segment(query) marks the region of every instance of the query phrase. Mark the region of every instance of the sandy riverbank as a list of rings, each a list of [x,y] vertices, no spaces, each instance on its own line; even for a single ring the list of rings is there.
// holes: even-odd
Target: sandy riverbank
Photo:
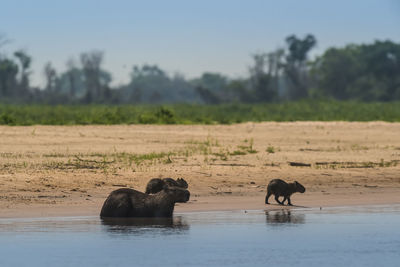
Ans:
[[[293,204],[309,207],[400,203],[400,124],[379,122],[359,123],[337,122],[308,122],[272,123],[249,123],[233,125],[189,126],[174,125],[170,126],[144,125],[120,126],[58,126],[0,127],[0,217],[72,216],[79,215],[96,215],[109,192],[123,186],[143,190],[148,180],[153,177],[184,177],[189,183],[192,196],[190,202],[176,206],[176,212],[244,209],[272,209],[281,207],[274,205],[264,206],[266,186],[269,180],[279,178],[290,181],[297,180],[307,187],[307,193],[292,195]],[[291,166],[289,162],[306,163],[305,167]]]

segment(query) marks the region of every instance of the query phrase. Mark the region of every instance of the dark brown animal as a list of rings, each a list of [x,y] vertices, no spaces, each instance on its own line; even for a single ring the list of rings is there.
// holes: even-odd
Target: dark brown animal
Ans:
[[[162,179],[158,178],[152,178],[148,183],[146,187],[146,194],[153,194],[157,193],[161,191],[165,185],[179,187],[186,189],[188,188],[188,184],[187,183],[183,178],[179,178],[175,180],[171,178],[166,178]]]
[[[172,217],[174,207],[176,202],[184,203],[188,201],[190,197],[190,193],[188,190],[178,187],[173,187],[165,186],[162,190],[156,194],[151,195],[140,192],[133,189],[125,188],[118,189],[112,192],[105,201],[101,210],[100,216],[101,218],[141,217]]]
[[[269,182],[267,189],[267,194],[265,200],[265,204],[269,204],[268,200],[271,195],[275,195],[275,199],[277,203],[281,204],[279,205],[284,205],[284,203],[287,199],[288,205],[292,205],[290,198],[291,195],[296,192],[304,193],[305,191],[305,187],[296,181],[292,183],[287,183],[284,181],[280,179],[274,179]],[[282,202],[278,201],[280,196],[283,196],[284,198]]]

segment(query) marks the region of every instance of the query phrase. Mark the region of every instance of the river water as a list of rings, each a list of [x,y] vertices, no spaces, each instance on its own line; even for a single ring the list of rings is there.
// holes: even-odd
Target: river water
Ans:
[[[400,266],[400,204],[390,206],[378,206],[343,208],[305,209],[283,210],[261,211],[204,212],[175,214],[173,219],[142,219],[101,221],[98,217],[68,217],[46,218],[0,219],[0,266],[232,266]]]

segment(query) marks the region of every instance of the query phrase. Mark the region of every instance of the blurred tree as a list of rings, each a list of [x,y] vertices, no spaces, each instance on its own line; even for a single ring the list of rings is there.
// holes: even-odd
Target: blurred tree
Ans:
[[[130,92],[130,97],[133,102],[137,102],[141,101],[149,103],[156,103],[165,101],[165,97],[164,92],[170,83],[170,79],[169,78],[164,71],[160,69],[157,65],[146,65],[140,66],[134,65],[131,75],[131,80],[129,88]],[[173,92],[168,92],[171,94]]]
[[[2,101],[31,103],[29,102],[61,103],[81,101],[85,103],[171,103],[183,102],[216,104],[227,102],[245,102],[250,103],[272,101],[285,99],[294,100],[309,97],[330,97],[341,100],[353,99],[364,101],[383,101],[400,100],[400,44],[389,41],[376,41],[372,44],[348,45],[342,48],[329,48],[312,62],[308,61],[307,56],[316,43],[315,37],[310,34],[301,39],[293,35],[286,38],[286,49],[278,49],[269,53],[259,53],[252,56],[252,63],[247,77],[232,79],[218,73],[204,72],[200,78],[188,80],[180,74],[169,75],[156,65],[133,66],[130,83],[110,88],[112,78],[110,73],[102,69],[104,54],[98,50],[80,54],[80,67],[71,60],[67,61],[67,71],[58,75],[50,62],[43,68],[46,79],[45,91],[38,88],[30,88],[31,58],[26,52],[19,50],[14,53],[14,57],[8,57],[0,50],[0,96]],[[8,42],[4,35],[0,35],[0,48],[4,45]]]
[[[272,101],[277,100],[281,87],[279,82],[282,76],[282,71],[285,65],[284,66],[283,58],[285,54],[284,49],[276,49],[278,50],[268,53],[260,53],[253,55],[253,59],[254,63],[250,68],[250,76],[249,80],[250,84],[250,89],[254,99],[249,102],[259,102]],[[245,98],[251,98],[249,95]]]
[[[205,103],[211,104],[215,104],[219,103],[223,101],[229,101],[229,93],[227,90],[228,78],[218,73],[205,72],[207,73],[203,73],[201,77],[191,80],[190,82],[195,88],[196,92],[201,98]]]
[[[229,102],[243,102],[247,103],[254,102],[254,94],[248,89],[249,87],[249,81],[246,79],[236,79],[231,81],[227,84],[227,88],[226,90],[231,93],[230,94]]]
[[[371,45],[362,45],[361,47],[362,53],[365,59],[366,72],[368,76],[372,76],[375,83],[375,87],[380,91],[374,95],[378,95],[378,99],[383,101],[398,100],[400,99],[400,44],[396,44],[390,41],[377,41]]]
[[[100,96],[100,68],[103,58],[103,52],[99,51],[92,51],[90,52],[82,53],[80,58],[83,70],[86,88],[85,103],[95,102]]]
[[[31,62],[31,58],[26,52],[22,50],[17,50],[14,54],[15,57],[19,60],[21,69],[19,85],[19,93],[22,93],[28,91],[29,87],[29,75],[32,73],[29,70]]]
[[[339,100],[343,100],[351,98],[351,94],[349,86],[351,81],[356,80],[359,75],[360,68],[358,65],[362,62],[359,62],[360,52],[356,46],[348,46],[344,49],[330,48],[323,55],[319,57],[313,62],[311,71],[317,82],[317,88],[322,91],[322,95],[331,96]]]
[[[270,55],[262,53],[253,55],[254,65],[249,69],[250,73],[250,81],[251,87],[253,92],[254,100],[250,102],[258,102],[271,101],[276,99],[277,93],[277,89],[274,85],[272,81],[273,81],[273,75],[275,64],[276,63],[271,60],[275,59]]]
[[[17,76],[19,69],[17,64],[12,60],[8,58],[0,51],[0,95],[1,99],[7,98],[8,99],[12,97],[16,94],[17,80]],[[0,34],[0,49],[6,44],[10,42],[9,41],[4,34]]]
[[[17,83],[18,65],[11,60],[6,58],[2,58],[0,55],[0,97],[5,98],[7,98],[14,97],[16,92],[15,91],[16,86],[17,88]]]
[[[308,52],[315,46],[317,42],[314,36],[309,33],[304,39],[300,39],[293,35],[286,38],[286,42],[288,47],[288,53],[286,56],[286,62],[284,66],[285,73],[288,78],[290,82],[289,93],[290,99],[297,99],[304,98],[308,97],[308,70],[306,65]]]
[[[284,88],[282,88],[280,81],[283,75],[282,71],[284,67],[284,63],[283,61],[285,53],[284,49],[280,48],[272,52],[271,52],[267,54],[268,60],[268,71],[271,77],[271,86],[275,88],[273,89],[277,92],[278,96],[282,95],[283,93]]]
[[[222,75],[218,73],[204,72],[200,78],[194,79],[190,82],[195,86],[198,87],[198,86],[206,88],[215,93],[221,93],[224,89],[226,86],[228,81],[227,77]]]
[[[71,65],[67,64],[67,70],[59,75],[59,77],[57,80],[57,87],[59,88],[60,92],[64,94],[69,96],[69,99],[79,99],[83,98],[86,94],[86,88],[84,74],[81,68],[77,68],[74,63]]]
[[[333,97],[340,100],[353,99],[368,101],[387,101],[400,99],[400,45],[389,41],[377,41],[373,44],[367,45],[348,45],[343,48],[330,48],[313,62],[311,72],[316,82],[316,87],[319,91],[321,95]]]
[[[78,86],[78,81],[81,76],[82,76],[81,73],[76,66],[75,62],[73,58],[69,58],[66,64],[67,68],[67,70],[65,74],[69,84],[69,88],[68,93],[69,91],[69,96],[72,98],[76,97]]]
[[[205,88],[201,86],[197,86],[195,89],[197,93],[201,96],[202,100],[207,104],[217,104],[221,103],[221,101],[219,97],[217,95],[207,88]]]
[[[107,102],[107,95],[110,95],[110,89],[108,85],[111,81],[111,75],[108,73],[101,70],[101,66],[103,59],[104,54],[100,51],[94,50],[93,51],[82,53],[80,58],[81,60],[86,88],[86,93],[84,99],[84,103],[99,102]]]
[[[49,63],[46,63],[44,69],[44,73],[46,80],[46,86],[45,90],[49,91],[50,92],[55,92],[56,88],[57,77],[57,73],[55,69],[52,65],[51,62],[47,62]]]
[[[146,65],[139,66],[135,65],[132,70],[130,83],[122,88],[122,94],[123,98],[122,101],[128,101],[132,103],[142,102],[147,103],[165,103],[188,102],[193,102],[196,97],[196,94],[193,86],[184,79],[184,77],[178,74],[172,77],[168,76],[165,72],[156,65]]]

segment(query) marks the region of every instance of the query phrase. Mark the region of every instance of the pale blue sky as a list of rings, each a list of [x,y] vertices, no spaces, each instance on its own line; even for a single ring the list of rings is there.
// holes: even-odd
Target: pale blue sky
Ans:
[[[319,42],[313,54],[319,54],[331,46],[342,46],[349,43],[369,43],[377,39],[389,39],[400,43],[400,0],[283,0],[279,1],[257,0],[167,0],[163,1],[93,0],[0,0],[0,31],[13,41],[2,49],[10,55],[17,49],[24,49],[33,56],[33,84],[40,84],[44,81],[42,70],[45,63],[50,60],[59,72],[65,70],[65,62],[73,56],[78,62],[80,53],[94,49],[105,51],[104,68],[112,73],[115,84],[128,81],[132,65],[145,63],[156,64],[170,73],[179,72],[190,78],[197,76],[206,71],[218,72],[234,77],[246,75],[248,67],[251,63],[250,55],[256,52],[270,51],[284,45],[284,38],[292,33],[301,37],[308,33],[314,34]]]

